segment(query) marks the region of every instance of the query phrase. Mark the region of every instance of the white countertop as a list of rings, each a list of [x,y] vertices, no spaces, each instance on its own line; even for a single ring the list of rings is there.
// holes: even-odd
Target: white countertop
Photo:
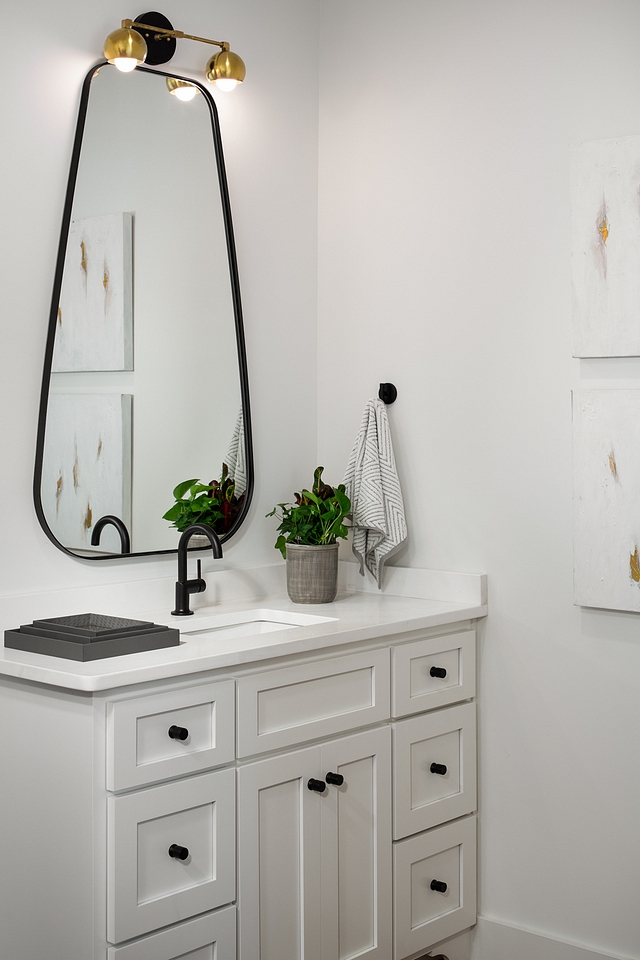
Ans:
[[[179,646],[88,662],[80,662],[0,647],[0,674],[79,691],[90,692],[219,669],[290,655],[322,650],[354,642],[361,642],[486,616],[486,579],[480,575],[448,574],[426,571],[401,572],[395,576],[396,593],[354,592],[358,585],[351,569],[341,578],[342,586],[334,603],[314,605],[293,604],[285,595],[272,593],[258,597],[237,598],[197,608],[192,617],[171,618],[166,607],[121,613],[191,631],[201,626],[206,630],[213,616],[218,623],[238,621],[240,612],[251,611],[256,619],[260,619],[260,611],[267,611],[272,619],[274,610],[281,612],[285,621],[293,615],[327,618],[321,622],[246,636],[226,636],[223,629],[219,635],[185,636]],[[406,594],[429,594],[439,589],[448,599],[427,599]],[[458,591],[460,599],[451,598]]]

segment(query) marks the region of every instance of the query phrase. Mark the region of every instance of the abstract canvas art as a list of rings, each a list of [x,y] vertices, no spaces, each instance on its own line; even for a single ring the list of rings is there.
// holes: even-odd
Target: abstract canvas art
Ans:
[[[640,135],[585,143],[573,152],[571,183],[572,213],[572,305],[574,336],[574,357],[640,356],[640,184]]]
[[[52,372],[133,370],[132,303],[132,214],[120,213],[74,221],[70,228],[65,261],[63,283],[59,302]]]
[[[573,398],[574,521],[574,602],[579,605],[640,612],[640,389],[574,391]]]
[[[131,504],[132,470],[131,458],[132,396],[127,394],[64,394],[51,393],[49,400],[41,494],[44,512],[49,526],[58,540],[71,550],[91,550],[91,530],[96,521],[106,514],[118,516],[131,531]]]

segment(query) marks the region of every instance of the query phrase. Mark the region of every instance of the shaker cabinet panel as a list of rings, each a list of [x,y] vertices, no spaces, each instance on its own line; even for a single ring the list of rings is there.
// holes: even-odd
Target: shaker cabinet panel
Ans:
[[[238,702],[238,757],[247,757],[264,752],[286,748],[305,741],[330,736],[362,726],[382,721],[389,717],[390,703],[390,679],[389,650],[384,648],[284,668],[240,678],[237,682]]]
[[[394,913],[395,919],[394,960],[402,960],[473,925],[476,919],[476,818],[469,817],[394,844]]]
[[[399,717],[432,709],[474,697],[475,693],[475,631],[466,632],[420,640],[395,647],[392,652],[393,674],[392,716]]]
[[[189,774],[230,762],[234,759],[235,719],[235,685],[232,679],[146,696],[110,702],[107,707],[107,789],[116,791]]]
[[[394,839],[399,839],[472,812],[476,809],[476,703],[467,703],[397,722],[394,726]]]
[[[387,960],[391,955],[392,931],[391,846],[390,842],[391,806],[390,729],[386,727],[326,743],[321,746],[321,771],[327,785],[322,804],[321,836],[322,840],[322,960],[348,960],[356,957],[368,960]]]
[[[321,960],[318,906],[320,899],[320,820],[323,797],[308,788],[308,779],[320,777],[320,750],[313,748],[249,764],[238,771],[238,824],[240,928],[239,955],[242,960]]]
[[[235,899],[235,779],[234,770],[226,770],[163,785],[123,796],[108,798],[108,941],[117,943],[209,910]]]
[[[300,751],[252,763],[238,770],[239,820],[239,864],[240,960],[390,960],[392,945],[390,731],[387,727],[331,741]]]
[[[107,960],[236,960],[236,907],[228,906],[216,912],[187,922],[121,947],[110,947],[107,951]]]

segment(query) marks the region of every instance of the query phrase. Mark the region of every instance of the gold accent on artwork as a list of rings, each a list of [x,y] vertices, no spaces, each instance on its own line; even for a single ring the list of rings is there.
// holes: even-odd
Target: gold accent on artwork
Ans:
[[[99,440],[96,459],[100,459],[101,456],[103,451],[103,442],[101,438]]]
[[[614,457],[613,453],[610,453],[608,458],[609,460],[609,466],[613,477],[617,479],[617,466]]]
[[[80,265],[86,277],[87,273],[87,268],[86,249],[84,240],[82,240],[80,244],[81,252],[81,258]]]
[[[605,216],[600,223],[598,229],[602,237],[603,242],[605,246],[609,235],[609,225]]]
[[[629,560],[631,578],[637,583],[640,583],[640,558],[638,553],[638,549],[636,546],[634,553],[630,555],[630,562]]]
[[[63,478],[61,473],[56,483],[56,491],[55,495],[56,505],[56,516],[58,516],[60,499],[62,494],[63,488]]]
[[[62,327],[62,311],[60,307],[58,307],[57,313],[57,317],[58,325]]]
[[[84,523],[84,525],[87,530],[91,528],[92,524],[92,511],[90,505],[88,503]]]

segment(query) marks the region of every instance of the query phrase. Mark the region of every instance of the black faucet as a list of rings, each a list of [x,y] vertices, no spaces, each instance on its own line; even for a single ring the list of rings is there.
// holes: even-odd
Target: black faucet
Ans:
[[[192,535],[197,534],[206,536],[211,544],[214,558],[219,560],[223,556],[221,543],[215,531],[208,525],[201,523],[195,523],[186,528],[180,538],[178,546],[178,579],[175,586],[175,608],[172,612],[172,616],[186,616],[194,614],[189,605],[189,594],[203,592],[206,588],[206,582],[201,576],[201,561],[197,560],[197,579],[187,580],[187,550],[189,541]]]
[[[131,551],[129,534],[125,524],[120,518],[114,515],[105,515],[98,520],[93,528],[91,538],[91,545],[95,546],[99,545],[101,533],[103,529],[106,525],[111,524],[116,528],[119,534],[121,543],[121,554],[129,554]]]

